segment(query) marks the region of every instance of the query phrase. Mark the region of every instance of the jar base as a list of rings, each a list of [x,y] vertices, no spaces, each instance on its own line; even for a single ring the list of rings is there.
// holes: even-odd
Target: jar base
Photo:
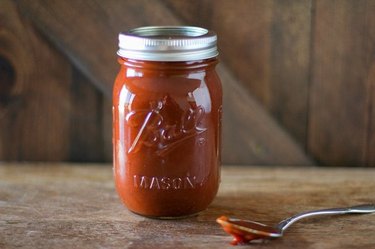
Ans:
[[[135,212],[131,210],[128,210],[132,213],[136,215],[151,219],[160,220],[176,220],[185,219],[193,217],[198,216],[198,214],[203,211],[201,211],[191,214],[179,216],[156,216],[146,215]]]

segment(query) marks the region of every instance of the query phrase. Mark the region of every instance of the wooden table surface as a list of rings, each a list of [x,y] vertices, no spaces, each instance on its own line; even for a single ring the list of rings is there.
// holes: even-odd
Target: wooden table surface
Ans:
[[[114,189],[112,178],[112,169],[110,165],[74,164],[14,164],[0,163],[0,248],[187,248],[234,248],[229,244],[231,237],[225,233],[214,220],[222,214],[255,220],[269,224],[273,224],[295,213],[306,210],[375,202],[375,168],[258,167],[238,167],[222,166],[222,181],[218,196],[208,209],[195,217],[179,220],[157,220],[145,218],[131,213],[121,204]],[[250,245],[238,246],[243,248],[375,248],[375,213],[366,215],[349,215],[330,217],[312,218],[300,221],[289,228],[283,238],[255,242]]]

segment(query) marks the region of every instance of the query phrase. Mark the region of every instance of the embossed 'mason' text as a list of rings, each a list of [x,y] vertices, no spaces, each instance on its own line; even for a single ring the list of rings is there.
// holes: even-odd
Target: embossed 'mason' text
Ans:
[[[195,176],[175,177],[162,177],[148,176],[134,175],[133,178],[134,187],[137,188],[155,190],[169,190],[188,189],[192,189],[196,188],[198,184]]]

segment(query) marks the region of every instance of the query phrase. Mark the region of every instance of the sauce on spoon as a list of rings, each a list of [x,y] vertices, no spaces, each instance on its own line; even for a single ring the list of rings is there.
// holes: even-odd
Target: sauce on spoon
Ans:
[[[220,217],[215,220],[223,227],[224,231],[233,236],[234,238],[231,244],[233,245],[244,244],[249,242],[253,240],[272,237],[282,237],[282,233],[275,228],[259,223],[251,221],[229,218],[225,216]]]

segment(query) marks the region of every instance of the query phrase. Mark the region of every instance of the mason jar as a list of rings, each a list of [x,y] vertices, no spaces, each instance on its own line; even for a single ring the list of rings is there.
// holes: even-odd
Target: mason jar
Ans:
[[[222,108],[222,90],[220,80],[214,68],[218,64],[217,37],[215,33],[200,27],[180,26],[153,26],[133,29],[119,34],[118,61],[121,67],[114,84],[113,93],[113,128],[114,176],[116,189],[122,201],[130,211],[144,216],[158,218],[175,218],[193,215],[207,208],[214,198],[218,189],[220,178],[221,122]]]

